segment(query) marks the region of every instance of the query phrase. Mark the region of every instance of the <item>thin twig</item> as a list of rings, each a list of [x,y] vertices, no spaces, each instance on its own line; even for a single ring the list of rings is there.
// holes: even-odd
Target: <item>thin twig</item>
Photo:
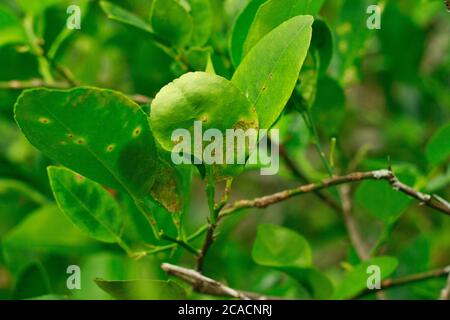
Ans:
[[[367,247],[359,229],[358,225],[353,216],[352,211],[352,205],[350,197],[350,190],[349,185],[342,185],[339,189],[339,193],[341,197],[342,201],[342,212],[343,218],[347,231],[349,237],[352,245],[356,252],[358,256],[361,260],[366,260],[370,258],[370,251]]]
[[[267,300],[280,299],[282,298],[268,297],[260,294],[241,291],[231,288],[220,282],[204,276],[200,273],[194,270],[166,263],[162,263],[161,268],[168,274],[174,276],[193,286],[193,290],[199,293],[208,295],[233,298],[243,300]]]
[[[389,289],[403,286],[431,279],[445,277],[450,275],[450,265],[449,267],[428,271],[410,275],[405,276],[400,278],[392,279],[388,279],[381,282],[381,290],[385,290]],[[373,290],[366,290],[359,294],[354,297],[353,299],[361,298],[373,292]]]
[[[265,208],[269,206],[286,200],[298,195],[304,194],[348,183],[364,181],[365,180],[385,180],[392,186],[394,190],[404,193],[409,196],[418,200],[423,204],[440,212],[450,215],[450,205],[447,201],[436,196],[422,193],[400,182],[393,172],[389,170],[377,170],[375,171],[351,173],[343,176],[337,176],[319,182],[301,186],[293,189],[286,190],[273,194],[250,200],[240,200],[224,208],[218,218],[218,220],[245,208]]]
[[[196,266],[196,270],[202,273],[203,269],[204,260],[209,249],[213,243],[215,239],[214,238],[214,234],[216,229],[218,225],[218,222],[215,217],[218,217],[223,209],[225,207],[229,200],[233,179],[227,179],[225,189],[223,195],[221,199],[218,203],[214,205],[214,221],[208,221],[208,227],[206,236],[201,249],[197,257]]]

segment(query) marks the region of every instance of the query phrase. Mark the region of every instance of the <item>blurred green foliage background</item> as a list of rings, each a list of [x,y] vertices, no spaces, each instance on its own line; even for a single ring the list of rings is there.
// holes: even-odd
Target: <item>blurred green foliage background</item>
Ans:
[[[80,299],[107,299],[111,297],[94,283],[94,277],[112,280],[137,279],[167,279],[159,267],[163,261],[193,267],[194,258],[183,249],[132,260],[115,245],[102,244],[91,239],[71,224],[55,205],[48,181],[46,167],[53,163],[29,144],[13,120],[13,106],[21,90],[14,88],[14,84],[42,78],[37,59],[25,44],[14,42],[17,30],[2,28],[3,10],[11,13],[21,22],[33,10],[35,31],[45,51],[50,50],[62,33],[67,32],[54,56],[55,61],[69,69],[79,83],[152,97],[164,86],[185,71],[144,32],[107,18],[96,1],[39,1],[37,8],[26,1],[0,0],[0,299],[19,299],[46,296]],[[401,180],[421,190],[450,199],[450,89],[450,16],[442,1],[410,0],[377,1],[382,8],[381,30],[368,30],[366,7],[374,1],[356,0],[326,0],[320,12],[322,19],[329,25],[333,39],[333,52],[330,66],[317,82],[317,97],[311,110],[324,148],[328,151],[331,138],[336,138],[335,166],[338,173],[392,167]],[[257,264],[251,254],[259,224],[275,224],[287,227],[302,235],[311,247],[314,266],[327,274],[335,285],[339,283],[349,266],[359,264],[359,259],[351,247],[342,217],[313,195],[305,195],[263,210],[246,210],[225,221],[214,244],[206,258],[204,271],[206,275],[240,289],[289,298],[310,298],[306,289],[280,270]],[[353,211],[365,241],[372,247],[379,244],[382,254],[398,258],[397,277],[450,265],[450,218],[395,192],[387,183],[370,181],[352,185]],[[327,176],[311,143],[311,137],[301,116],[289,107],[276,126],[282,131],[282,146],[308,181],[316,181]],[[205,47],[212,52],[211,59],[217,73],[229,79],[234,71],[228,48],[233,22],[247,4],[248,0],[211,0],[211,32]],[[248,171],[233,185],[232,200],[252,198],[296,186],[301,182],[283,162],[279,176],[261,177],[258,171]],[[437,299],[446,279],[432,279],[415,284],[387,291],[385,297],[393,299]],[[188,230],[194,230],[206,221],[208,210],[201,180],[196,176],[193,187],[190,211],[184,218]],[[124,212],[126,222],[124,235],[129,243],[140,245],[149,239],[146,229],[129,206]],[[151,0],[112,1],[146,20]],[[65,27],[67,16],[66,7],[77,3],[82,9],[81,29],[68,32]],[[82,274],[81,290],[67,290],[68,265],[80,265]],[[204,68],[204,60],[192,58],[191,62],[198,71]]]

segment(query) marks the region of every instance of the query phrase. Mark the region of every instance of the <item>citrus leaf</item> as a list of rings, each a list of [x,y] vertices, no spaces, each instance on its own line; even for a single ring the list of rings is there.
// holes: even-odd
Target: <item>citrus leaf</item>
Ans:
[[[212,28],[212,9],[209,0],[188,0],[191,8],[190,13],[192,17],[193,25],[192,38],[191,36],[190,44],[193,46],[203,46],[208,40],[210,36]]]
[[[257,12],[260,6],[268,0],[251,0],[237,18],[232,28],[232,31],[230,39],[229,48],[230,56],[234,67],[237,67],[240,63],[242,59],[244,44],[247,38],[248,33],[253,22]]]
[[[83,176],[114,188],[120,188],[126,191],[136,199],[141,199],[147,196],[154,182],[154,172],[157,167],[157,157],[155,144],[148,123],[146,115],[139,106],[124,96],[113,91],[91,88],[76,88],[68,90],[31,89],[23,92],[16,103],[15,108],[15,117],[18,124],[29,141],[46,155]]]
[[[203,133],[209,129],[217,129],[224,138],[228,129],[258,129],[257,115],[250,103],[236,87],[229,81],[219,76],[203,72],[187,73],[161,89],[153,101],[150,120],[156,139],[166,151],[171,151],[181,142],[172,140],[172,135],[179,130],[185,130],[191,140],[185,143],[183,134],[183,144],[187,143],[190,147],[189,154],[201,160],[204,156],[195,152],[202,143],[209,144],[203,141],[194,141],[195,136],[200,137],[195,132],[194,122],[202,126]]]
[[[116,21],[127,24],[147,32],[152,33],[154,32],[150,24],[135,14],[109,2],[105,1],[101,1],[100,6],[109,18]]]
[[[109,243],[122,242],[120,233],[123,222],[119,206],[113,197],[99,184],[89,179],[83,177],[67,169],[60,167],[48,167],[48,174],[53,193],[60,209],[61,209],[71,222],[90,236],[97,240]]]
[[[255,106],[258,114],[260,128],[266,129],[271,127],[280,115],[289,99],[295,86],[300,71],[308,50],[311,38],[313,18],[310,16],[297,16],[282,24],[264,37],[247,55],[239,66],[234,75],[232,81],[247,97]]]
[[[292,266],[305,267],[311,266],[312,260],[311,250],[307,241],[299,234],[291,230],[275,225],[259,225],[257,236],[253,246],[252,255],[255,262],[263,266],[278,267]]]
[[[154,0],[151,15],[151,25],[154,31],[161,39],[165,43],[180,48],[185,46],[191,38],[193,29],[193,23],[192,18],[183,6],[174,0]]]
[[[244,45],[244,56],[267,34],[284,22],[296,16],[303,15],[308,15],[315,16],[319,11],[324,1],[325,0],[270,0],[260,6],[255,18],[248,33],[248,35]]]
[[[313,297],[319,299],[325,299],[330,297],[333,292],[333,287],[331,282],[326,275],[312,267],[312,255],[310,247],[307,241],[299,234],[289,229],[275,225],[259,225],[257,235],[252,251],[253,260],[260,265],[270,267],[283,272],[287,274],[302,284]]]
[[[368,271],[369,266],[376,266],[380,268],[381,275],[380,281],[381,281],[387,278],[397,269],[398,263],[397,259],[390,257],[384,256],[370,259],[356,266],[350,271],[346,274],[344,278],[338,287],[334,295],[334,299],[349,299],[354,297],[360,293],[367,289],[367,281],[370,275]]]

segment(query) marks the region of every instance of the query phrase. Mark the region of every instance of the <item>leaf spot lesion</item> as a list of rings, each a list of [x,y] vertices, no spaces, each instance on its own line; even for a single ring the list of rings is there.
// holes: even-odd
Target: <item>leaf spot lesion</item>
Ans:
[[[108,153],[109,152],[112,152],[115,148],[115,144],[112,144],[108,145],[106,149]]]
[[[39,117],[39,122],[43,124],[49,124],[51,122],[50,119],[49,119],[45,117],[41,117],[40,119]]]
[[[135,128],[132,135],[135,139],[137,137],[141,134],[142,130],[141,127],[136,127],[138,128]]]

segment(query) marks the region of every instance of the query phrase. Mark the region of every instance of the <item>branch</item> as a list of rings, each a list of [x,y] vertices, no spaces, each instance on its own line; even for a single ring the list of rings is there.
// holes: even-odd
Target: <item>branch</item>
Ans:
[[[395,279],[388,279],[381,282],[381,290],[385,290],[397,287],[408,285],[419,282],[431,279],[444,277],[446,276],[450,276],[450,265],[449,267],[428,271],[424,272],[410,275],[403,277]],[[366,290],[354,297],[353,299],[361,298],[375,291],[373,290]]]
[[[168,274],[174,276],[193,286],[193,290],[199,293],[215,296],[228,297],[243,300],[261,300],[276,299],[274,298],[266,297],[256,293],[245,292],[233,289],[219,282],[204,276],[197,271],[166,263],[162,263],[161,268]]]
[[[348,185],[344,185],[338,190],[342,200],[342,213],[344,222],[352,245],[356,252],[358,256],[361,260],[366,260],[370,258],[370,252],[367,247],[364,241],[359,228],[352,213],[352,205],[350,197],[350,189]]]
[[[309,193],[339,185],[367,180],[385,180],[392,186],[394,190],[404,193],[409,196],[418,200],[423,204],[440,212],[450,215],[450,205],[447,201],[436,196],[422,193],[400,182],[393,172],[389,170],[377,170],[375,171],[351,173],[343,176],[338,176],[321,181],[322,182],[313,183],[295,188],[286,190],[273,194],[251,200],[241,200],[225,207],[219,216],[219,220],[240,210],[247,208],[265,208],[269,206],[286,200],[298,195]]]
[[[201,249],[197,257],[196,266],[196,270],[201,273],[203,270],[204,259],[215,239],[214,234],[219,222],[215,219],[214,221],[208,221],[208,227],[206,236]],[[218,217],[223,208],[225,207],[228,202],[230,196],[233,179],[227,179],[225,189],[221,199],[219,203],[215,204],[213,209],[214,211],[214,216]]]

